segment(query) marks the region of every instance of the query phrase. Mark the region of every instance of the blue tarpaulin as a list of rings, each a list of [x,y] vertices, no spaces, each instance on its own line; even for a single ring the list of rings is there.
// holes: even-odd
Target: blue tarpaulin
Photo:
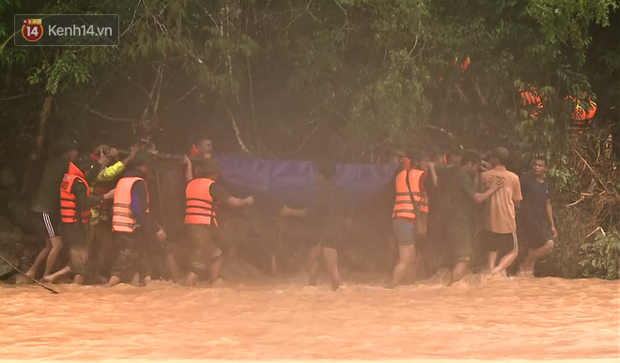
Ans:
[[[316,166],[313,162],[301,161],[252,159],[237,156],[217,155],[215,157],[221,165],[221,182],[230,191],[237,195],[251,195],[278,203],[308,203],[316,189]],[[334,183],[345,191],[351,202],[357,203],[365,201],[390,187],[393,180],[393,176],[397,166],[393,165],[347,164],[337,164]]]

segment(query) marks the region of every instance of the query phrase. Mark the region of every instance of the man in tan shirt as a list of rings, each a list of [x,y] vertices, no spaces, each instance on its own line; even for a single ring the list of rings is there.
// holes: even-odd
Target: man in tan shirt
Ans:
[[[484,229],[482,237],[482,247],[488,254],[488,269],[491,275],[502,273],[514,262],[518,255],[518,244],[516,234],[515,203],[519,203],[522,199],[519,177],[515,174],[507,170],[505,166],[510,153],[504,148],[498,147],[493,152],[490,162],[493,168],[481,174],[481,186],[485,192],[500,177],[503,181],[504,187],[500,189],[489,198],[484,206],[483,223]],[[504,254],[497,266],[496,262],[498,253]]]

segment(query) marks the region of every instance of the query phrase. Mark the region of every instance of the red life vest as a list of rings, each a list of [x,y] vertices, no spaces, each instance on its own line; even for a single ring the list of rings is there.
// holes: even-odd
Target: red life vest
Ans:
[[[139,181],[145,182],[141,177],[124,177],[119,180],[115,189],[112,214],[112,231],[119,233],[133,233],[137,226],[136,224],[136,220],[131,211],[131,199],[132,201],[131,191],[134,184]],[[146,183],[145,183],[147,206],[146,213],[149,213],[148,205],[149,201],[148,189],[146,189]]]
[[[64,176],[60,186],[60,207],[61,221],[66,224],[78,223],[77,213],[76,197],[71,191],[76,180],[85,185],[87,197],[91,196],[90,195],[89,187],[82,172],[74,164],[70,162],[68,171]],[[83,224],[89,224],[91,217],[91,211],[88,207],[86,210],[80,210],[80,222]]]
[[[184,224],[212,225],[217,226],[215,203],[210,193],[210,187],[214,182],[213,180],[206,178],[196,178],[189,182],[186,188],[186,211]]]
[[[425,172],[416,168],[409,171],[404,170],[399,173],[396,178],[396,194],[393,211],[392,218],[403,218],[413,220],[416,218],[414,202],[417,204],[418,211],[424,213],[428,213],[428,207],[426,193],[421,192],[420,187],[420,178]],[[407,185],[406,177],[409,177],[409,184],[411,188],[411,193]],[[414,201],[411,200],[411,195],[413,195]]]

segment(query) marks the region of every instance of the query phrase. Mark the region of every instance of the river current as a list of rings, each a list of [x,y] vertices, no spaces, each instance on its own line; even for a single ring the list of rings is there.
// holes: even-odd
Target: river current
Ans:
[[[430,282],[388,290],[381,287],[380,276],[347,276],[348,286],[333,293],[324,279],[317,288],[306,287],[304,277],[228,282],[220,287],[184,287],[165,282],[155,282],[145,287],[122,285],[112,288],[97,286],[54,285],[60,294],[54,295],[35,285],[0,285],[0,360],[39,360],[86,361],[107,359],[164,360],[202,359],[267,360],[324,360],[475,359],[493,360],[520,359],[532,360],[549,359],[555,360],[604,358],[610,362],[620,358],[620,282],[591,279],[566,280],[557,278],[502,278],[490,281],[478,275],[470,275],[453,287],[446,287],[437,282]]]

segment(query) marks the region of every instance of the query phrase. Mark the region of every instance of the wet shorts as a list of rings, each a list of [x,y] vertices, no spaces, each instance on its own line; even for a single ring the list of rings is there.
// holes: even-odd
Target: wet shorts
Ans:
[[[189,243],[188,250],[189,270],[198,275],[204,274],[209,265],[215,260],[222,255],[222,251],[215,245],[215,235],[213,231],[213,227],[206,225],[186,225],[186,230]]]
[[[120,277],[123,282],[129,282],[132,280],[134,273],[138,272],[143,278],[150,274],[150,267],[144,253],[144,234],[137,230],[132,233],[115,233],[114,237],[116,246],[120,251],[117,259],[111,271],[111,275],[114,276]]]
[[[551,236],[547,228],[544,223],[523,220],[522,225],[523,232],[523,236],[528,247],[532,249],[537,249],[543,246],[547,241],[551,240]]]
[[[60,224],[60,219],[58,215],[46,213],[34,213],[34,226],[36,230],[37,235],[45,239],[49,238],[53,238],[61,235],[58,227]]]
[[[69,225],[65,224],[61,224],[60,228],[62,233],[64,249],[67,250],[70,260],[69,264],[74,274],[78,274],[84,276],[91,276],[94,271],[94,267],[90,260],[89,262],[88,245],[88,231],[87,227],[83,225],[73,224]]]
[[[396,218],[392,220],[393,230],[399,245],[402,246],[414,245],[415,241],[415,225],[413,221],[408,221],[401,219]]]
[[[442,224],[443,233],[449,249],[450,255],[457,261],[467,261],[471,260],[473,240],[473,230],[468,224],[460,221],[452,221],[448,223]]]
[[[516,232],[508,233],[496,233],[485,230],[482,230],[482,247],[483,251],[487,252],[491,252],[508,253],[514,249],[518,247],[518,243],[517,239]]]

